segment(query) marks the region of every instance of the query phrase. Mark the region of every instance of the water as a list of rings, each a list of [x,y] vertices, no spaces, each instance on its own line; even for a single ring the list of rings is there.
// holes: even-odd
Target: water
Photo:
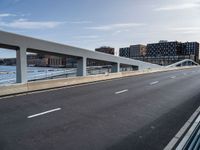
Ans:
[[[59,68],[41,67],[28,67],[27,72],[28,77],[28,81],[38,80],[55,78],[62,77],[75,77],[76,75],[77,69],[75,68],[70,69],[68,68]],[[14,66],[1,66],[0,64],[0,86],[10,84],[16,83],[16,67]],[[88,67],[87,70],[87,75],[105,74],[106,73],[111,72],[111,69],[107,68],[95,67]]]
[[[75,75],[76,71],[76,69],[57,68],[43,67],[28,67],[27,72],[29,81],[33,80],[37,80],[41,79],[50,78],[58,76],[67,75]],[[14,66],[0,66],[0,84],[7,84],[16,83],[16,67]]]

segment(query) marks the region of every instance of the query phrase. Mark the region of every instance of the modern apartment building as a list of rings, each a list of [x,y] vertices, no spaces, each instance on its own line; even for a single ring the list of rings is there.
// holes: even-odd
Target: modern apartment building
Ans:
[[[145,56],[146,54],[146,46],[144,45],[139,44],[137,45],[131,45],[130,48],[130,58],[140,56]]]
[[[131,45],[130,47],[120,48],[119,51],[119,56],[124,57],[132,58],[141,56],[145,56],[146,54],[146,46],[144,45],[139,44],[137,45]]]
[[[161,41],[158,43],[147,44],[147,52],[146,56],[151,57],[167,56],[172,56],[183,55],[181,54],[182,52],[182,43],[177,41],[171,42],[163,41]]]
[[[182,46],[182,51],[183,55],[193,55],[197,58],[195,59],[199,59],[199,43],[197,42],[185,42],[187,43],[183,43]]]
[[[119,56],[123,57],[130,58],[130,47],[126,47],[124,48],[120,48],[119,51]]]
[[[187,42],[183,43],[175,41],[173,42],[163,41],[165,42],[162,42],[150,44],[147,45],[147,57],[155,57],[159,59],[164,56],[172,57],[176,57],[178,62],[180,59],[178,58],[183,58],[181,59],[187,58],[191,59],[197,62],[199,61],[199,43],[197,42]]]
[[[197,62],[199,62],[199,43],[197,42],[189,42],[183,43],[176,41],[169,42],[167,41],[161,41],[157,43],[146,44],[148,45],[146,46],[139,45],[135,45],[125,48],[121,48],[120,51],[120,56],[124,57],[131,58],[143,61],[148,61],[146,62],[154,63],[165,66],[165,65],[169,65],[182,60],[185,59],[191,59]]]

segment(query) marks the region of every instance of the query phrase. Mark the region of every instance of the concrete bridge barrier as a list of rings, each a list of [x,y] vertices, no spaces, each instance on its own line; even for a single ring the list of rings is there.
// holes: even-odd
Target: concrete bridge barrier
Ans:
[[[0,97],[16,94],[26,93],[30,92],[37,91],[52,89],[56,88],[69,86],[76,85],[84,84],[88,83],[101,81],[115,79],[120,78],[133,76],[140,75],[148,74],[152,73],[169,71],[176,70],[184,69],[188,69],[196,67],[197,66],[192,66],[194,67],[189,67],[169,68],[152,69],[148,69],[141,71],[136,71],[124,72],[114,73],[102,75],[87,76],[70,78],[56,79],[40,81],[29,82],[24,84],[16,84],[8,86],[0,86]]]

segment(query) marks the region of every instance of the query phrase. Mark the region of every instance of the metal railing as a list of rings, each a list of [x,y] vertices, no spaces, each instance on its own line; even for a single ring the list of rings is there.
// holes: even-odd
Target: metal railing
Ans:
[[[183,148],[183,150],[200,150],[200,124],[199,122],[197,126],[186,143]]]

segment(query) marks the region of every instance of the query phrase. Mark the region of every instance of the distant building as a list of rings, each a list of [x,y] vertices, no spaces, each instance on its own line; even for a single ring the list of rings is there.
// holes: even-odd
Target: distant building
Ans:
[[[197,42],[186,42],[182,44],[182,51],[183,55],[194,55],[195,57],[196,62],[199,58],[199,43]]]
[[[197,62],[199,61],[199,43],[197,42],[189,42],[183,43],[175,41],[174,42],[162,41],[162,42],[150,44],[147,45],[147,57],[160,57],[167,56],[180,58],[185,59],[191,59]],[[180,60],[179,58],[178,61]]]
[[[4,66],[5,65],[12,66],[16,65],[16,58],[6,58],[2,60]]]
[[[120,48],[119,53],[120,56],[139,60],[157,64],[165,66],[168,65],[172,64],[185,59],[191,59],[197,62],[199,62],[199,43],[197,42],[188,42],[184,43],[176,41],[169,42],[164,40],[163,40],[156,43],[147,44],[147,46],[141,45],[133,45],[129,47],[124,48]]]
[[[159,43],[147,44],[147,52],[146,56],[151,57],[167,56],[172,56],[183,55],[181,54],[182,52],[182,44],[181,42],[173,41],[175,42],[160,41]]]
[[[28,54],[27,57],[27,65],[33,67],[50,67],[61,68],[66,67],[73,68],[77,67],[77,61],[76,57],[66,56],[57,56],[46,54],[40,53],[38,54]],[[16,58],[6,58],[4,59],[0,59],[0,65],[16,65]]]
[[[95,51],[100,52],[106,53],[109,54],[115,55],[115,49],[111,47],[99,47],[101,48],[96,48]]]
[[[37,58],[35,59],[36,61],[36,66],[51,67],[65,67],[66,65],[66,57],[64,56],[56,56],[45,54],[37,54]]]
[[[131,45],[130,48],[130,58],[135,57],[141,56],[145,56],[146,54],[146,46],[144,45],[139,44],[137,45]]]
[[[65,67],[66,65],[66,57],[62,56],[64,57],[55,56],[52,56],[48,57],[48,66],[53,67]]]
[[[43,54],[28,54],[27,57],[27,65],[29,66],[46,67],[66,67],[66,58],[65,56],[61,57],[63,56],[55,56]],[[16,58],[4,58],[6,59],[2,59],[0,62],[1,66],[2,64],[5,65],[16,65]]]
[[[124,48],[120,48],[119,51],[119,56],[123,57],[130,58],[130,47],[126,47]]]
[[[144,45],[139,44],[137,45],[131,45],[130,47],[120,48],[119,51],[119,56],[124,57],[131,58],[135,57],[144,56],[146,55],[146,46]]]

